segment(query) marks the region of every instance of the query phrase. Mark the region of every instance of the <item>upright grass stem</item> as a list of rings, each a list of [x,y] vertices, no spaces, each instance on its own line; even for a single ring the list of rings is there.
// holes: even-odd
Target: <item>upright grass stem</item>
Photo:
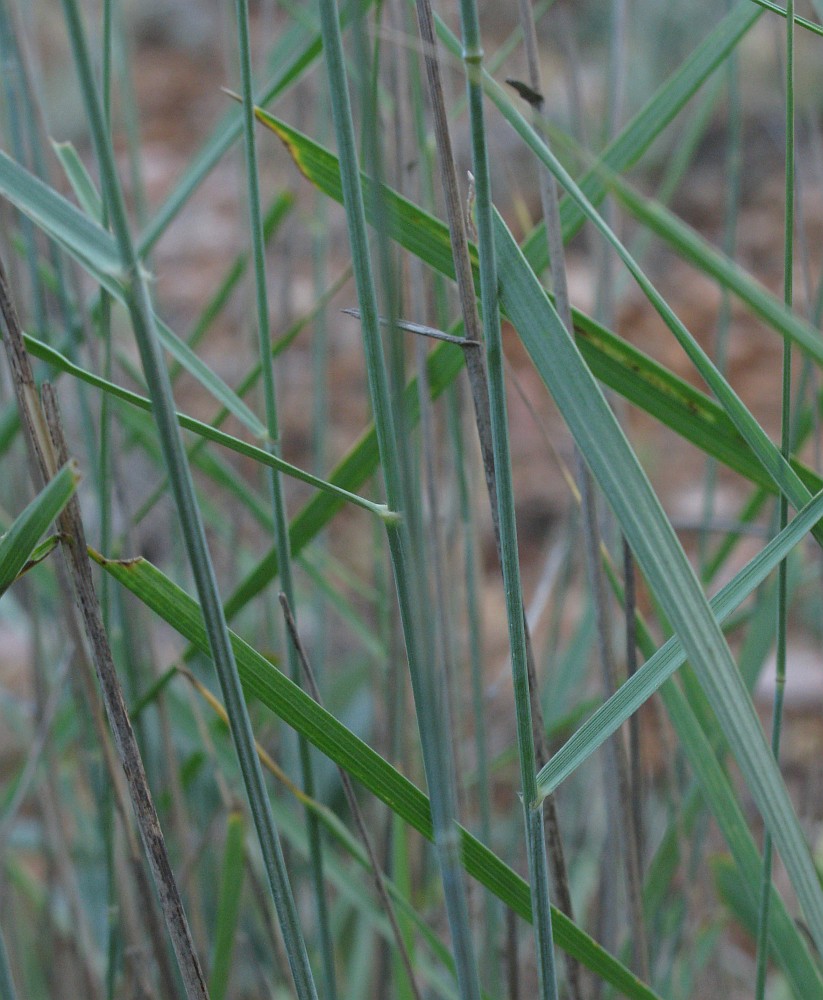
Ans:
[[[793,305],[793,294],[795,187],[795,110],[794,75],[794,0],[787,0],[786,10],[785,88],[784,280],[783,284],[784,302],[790,310]],[[788,573],[788,561],[783,559],[778,568],[775,685],[771,744],[775,757],[779,761],[787,659]],[[767,830],[764,836],[762,885],[758,917],[755,995],[758,1000],[765,996],[769,943],[769,920],[773,849],[771,833]],[[791,378],[792,360],[791,341],[786,337],[783,347],[781,424],[781,454],[789,461],[792,443],[791,422]],[[788,524],[788,498],[781,492],[778,503],[780,532]]]
[[[230,727],[259,839],[272,895],[277,909],[298,996],[303,1000],[314,1000],[316,992],[260,764],[254,749],[254,738],[231,645],[191,475],[177,424],[168,373],[163,359],[146,280],[131,235],[125,203],[104,118],[97,93],[85,37],[76,0],[63,0],[63,8],[101,176],[101,184],[106,193],[112,226],[122,262],[129,311],[151,399],[186,546],[199,597],[210,646],[230,721]]]
[[[541,167],[538,171],[538,184],[542,211],[548,242],[554,292],[559,314],[571,337],[573,332],[556,180],[549,171]],[[544,100],[536,33],[535,16],[530,0],[519,0],[518,6],[520,27],[523,39],[531,91],[530,101],[534,125],[548,141],[547,133],[542,127],[544,120]],[[547,799],[546,818],[558,906],[573,920],[573,910],[554,797]],[[536,680],[530,679],[532,720],[535,732],[536,764],[538,768],[544,766],[548,758],[540,700],[536,688]],[[579,965],[567,954],[566,969],[571,1000],[579,1000],[581,990]],[[593,491],[589,489],[583,489],[587,512],[591,514]],[[590,516],[583,522],[590,531],[596,532],[596,519]],[[578,457],[580,478],[591,476]]]
[[[640,846],[640,826],[639,783],[631,780],[630,765],[622,740],[618,737],[610,741],[608,756],[604,760],[607,811],[609,815],[607,849],[621,847],[624,858],[630,923],[636,971],[646,981],[649,977],[649,960],[642,905],[642,862]],[[600,538],[594,480],[578,449],[576,453],[576,475],[580,486],[586,567],[595,615],[600,663],[606,697],[611,697],[617,686],[617,673],[611,638],[609,603],[599,558]],[[565,266],[565,255],[556,179],[543,165],[539,171],[541,193],[557,311],[569,335],[574,335]],[[626,14],[624,0],[612,0],[606,126],[607,140],[611,141],[617,133],[622,112]],[[534,27],[524,25],[529,6],[522,0],[520,4],[532,87],[540,97],[531,110],[533,126],[549,148],[548,130],[544,110]],[[598,247],[597,320],[608,325],[613,321],[615,285],[613,258],[608,245],[601,243]],[[614,914],[614,885],[607,885],[604,894],[603,914],[611,931],[617,932],[617,921]],[[608,198],[603,207],[603,218],[612,226],[613,206]],[[631,551],[624,541],[627,568],[632,566]],[[633,716],[628,725],[636,737],[636,720]],[[626,610],[627,623],[632,618],[633,609],[629,606]]]
[[[430,620],[427,607],[420,605],[421,591],[417,586],[408,523],[404,520],[386,527],[416,707],[426,774],[431,797],[437,854],[444,886],[446,909],[451,931],[460,992],[464,1000],[479,1000],[480,993],[462,869],[459,859],[459,840],[455,819],[454,796],[450,781],[449,751],[439,724],[437,705],[422,653],[422,639],[426,621]],[[320,0],[321,27],[335,131],[338,145],[349,238],[360,307],[369,389],[387,498],[392,510],[404,510],[404,490],[380,332],[376,294],[368,244],[365,216],[337,10],[334,0]]]
[[[265,236],[259,189],[259,179],[255,135],[254,99],[248,14],[248,0],[236,0],[236,12],[242,88],[243,131],[246,163],[248,203],[251,233],[259,350],[268,440],[265,448],[277,457],[281,456],[278,416],[270,334],[269,311],[265,266]],[[337,995],[333,945],[324,885],[322,846],[318,821],[308,809],[305,813],[326,992],[327,1000],[333,1000]],[[281,475],[272,467],[266,471],[271,502],[281,586],[290,607],[296,609],[288,526]],[[314,797],[314,783],[309,745],[299,736],[298,741],[302,786],[307,795]],[[290,677],[298,684],[301,679],[300,663],[293,643],[286,641]]]
[[[444,190],[451,248],[464,325],[466,345],[473,348],[480,343],[480,328],[466,234],[466,224],[458,194],[456,173],[438,61],[432,10],[428,0],[416,0],[418,24],[424,51],[441,177]],[[498,511],[494,450],[492,442],[488,386],[486,372],[481,356],[474,349],[464,352],[474,404],[475,418],[490,504],[496,546],[502,566],[502,550]],[[571,920],[572,910],[554,798],[547,800],[545,815],[547,838],[561,909]],[[542,762],[548,757],[531,646],[524,610],[524,629],[532,729],[536,752]],[[570,978],[574,981],[574,972],[570,971]],[[571,971],[574,960],[569,959]]]
[[[501,328],[497,292],[490,177],[483,107],[482,68],[483,55],[476,4],[471,0],[460,0],[463,56],[467,74],[468,101],[472,141],[472,157],[475,182],[481,294],[488,375],[491,425],[502,563],[514,687],[517,733],[537,957],[539,996],[555,999],[557,991],[542,802],[538,800],[536,776],[537,769],[531,715],[527,644],[518,556],[514,496],[509,443]]]

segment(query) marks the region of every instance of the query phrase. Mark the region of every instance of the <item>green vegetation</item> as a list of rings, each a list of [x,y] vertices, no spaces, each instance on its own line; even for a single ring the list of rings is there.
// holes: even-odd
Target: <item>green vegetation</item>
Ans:
[[[0,512],[0,630],[26,651],[0,660],[0,898],[0,997],[220,997],[681,998],[722,994],[823,999],[823,904],[816,811],[807,804],[823,725],[790,788],[781,762],[799,724],[789,710],[794,647],[823,639],[819,609],[823,507],[820,437],[823,289],[812,187],[821,175],[815,76],[823,30],[816,20],[761,0],[667,6],[652,0],[589,0],[579,5],[506,5],[465,0],[438,15],[428,3],[237,4],[195,34],[185,5],[153,13],[149,37],[138,38],[130,10],[62,0],[60,17],[0,0],[0,204],[0,324],[6,355],[0,436],[5,473]],[[157,66],[177,67],[181,50],[192,79],[163,95],[175,138],[146,136]],[[167,142],[184,151],[186,165],[153,184]],[[688,481],[701,508],[684,523],[675,493]],[[754,692],[775,649],[773,707]],[[189,137],[182,132],[194,94],[207,110]]]

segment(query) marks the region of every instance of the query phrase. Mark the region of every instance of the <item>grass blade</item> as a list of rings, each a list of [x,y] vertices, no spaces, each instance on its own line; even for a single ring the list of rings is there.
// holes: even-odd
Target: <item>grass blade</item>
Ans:
[[[233,812],[228,817],[225,846],[220,870],[221,874],[211,970],[208,983],[211,1000],[224,1000],[228,986],[237,928],[245,869],[244,854],[245,821],[241,813]]]
[[[58,193],[14,161],[0,149],[0,189],[7,199],[91,271],[121,281],[124,273],[123,263],[113,236]]]
[[[278,670],[269,660],[232,632],[231,639],[245,690],[341,767],[432,843],[434,836],[429,799],[411,782]],[[91,558],[199,650],[209,655],[208,641],[198,603],[143,557],[124,561],[110,560],[90,548]],[[466,871],[524,919],[531,921],[531,907],[528,884],[470,833],[460,826],[461,858]],[[556,944],[579,959],[581,963],[628,996],[650,1000],[657,995],[556,909],[552,916]]]
[[[150,393],[188,556],[198,590],[212,654],[231,724],[231,731],[264,860],[269,886],[278,916],[297,993],[302,1000],[316,996],[302,932],[258,758],[254,750],[254,738],[235,663],[203,523],[177,422],[168,372],[162,358],[159,335],[145,277],[134,246],[107,126],[102,114],[80,15],[76,0],[63,0],[63,8],[101,175],[101,184],[127,278],[126,299],[136,340]]]
[[[651,656],[635,676],[631,678],[580,727],[539,773],[538,780],[542,792],[547,794],[555,789],[666,682],[686,660],[686,655],[678,636],[673,636]],[[823,516],[823,493],[819,493],[794,519],[711,600],[711,609],[718,623],[722,623],[766,580],[769,575]]]
[[[191,431],[203,439],[215,442],[237,453],[253,459],[266,467],[274,469],[323,491],[327,491],[339,501],[352,503],[388,521],[397,518],[384,504],[379,504],[354,494],[297,467],[267,450],[247,443],[236,437],[178,411],[176,415],[180,427]],[[31,354],[52,365],[56,368],[102,390],[110,395],[146,412],[151,412],[152,404],[150,400],[92,373],[75,364],[59,352],[36,338],[25,336],[24,341]]]
[[[0,538],[0,597],[16,579],[34,553],[40,539],[74,493],[80,478],[78,466],[73,461],[63,466],[60,470],[16,518],[10,527]]]
[[[786,866],[818,949],[823,953],[823,894],[800,826],[748,695],[718,624],[678,540],[630,446],[597,385],[572,341],[568,338],[551,303],[502,220],[496,219],[496,235],[502,301],[535,364],[622,528],[638,562],[693,665]]]

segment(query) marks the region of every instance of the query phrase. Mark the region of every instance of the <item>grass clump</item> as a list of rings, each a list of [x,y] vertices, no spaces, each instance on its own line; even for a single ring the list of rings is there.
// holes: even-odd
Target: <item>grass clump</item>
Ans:
[[[459,9],[319,0],[317,8],[245,3],[186,42],[162,13],[139,35],[130,13],[104,0],[100,28],[78,0],[62,0],[60,36],[47,35],[39,14],[0,0],[4,86],[0,131],[0,320],[7,360],[0,426],[4,476],[0,625],[25,653],[0,661],[4,742],[0,744],[0,993],[5,997],[520,997],[689,997],[707,994],[823,997],[823,908],[809,750],[808,703],[792,699],[793,661],[820,638],[819,328],[823,262],[816,257],[817,120],[799,85],[823,28],[788,5],[693,2],[676,25],[645,2],[521,3],[519,24],[503,25],[493,5],[462,0]],[[772,645],[777,648],[773,706],[761,697]],[[764,106],[763,73],[784,98]]]

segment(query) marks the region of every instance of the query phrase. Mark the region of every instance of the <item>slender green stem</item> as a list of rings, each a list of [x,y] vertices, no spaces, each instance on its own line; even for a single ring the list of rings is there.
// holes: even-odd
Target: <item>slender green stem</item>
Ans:
[[[502,563],[515,699],[516,722],[537,956],[539,995],[545,998],[556,998],[557,991],[542,802],[538,800],[536,776],[537,769],[530,702],[527,646],[518,553],[501,334],[494,246],[490,176],[483,107],[482,68],[483,55],[476,4],[471,0],[461,0],[461,16],[463,56],[467,74],[468,101],[472,139],[472,154],[475,183],[482,311],[489,383],[489,397]]]
[[[259,190],[259,177],[255,137],[254,100],[248,15],[248,0],[236,0],[236,9],[243,103],[243,129],[246,159],[248,196],[255,284],[258,339],[268,439],[267,450],[280,457],[279,428],[269,322],[269,310],[265,268],[265,238]],[[333,947],[324,882],[322,847],[317,819],[311,812],[305,811],[326,993],[329,1000],[334,1000],[337,994]],[[281,587],[291,608],[296,609],[288,526],[281,476],[277,469],[269,468],[267,474],[273,517]],[[305,739],[299,737],[298,742],[302,787],[307,795],[314,797],[314,782],[309,746]],[[287,641],[287,658],[290,674],[296,684],[301,680],[300,662],[292,643]]]
[[[301,999],[317,997],[278,836],[254,743],[254,737],[227,628],[191,475],[177,424],[168,373],[161,353],[159,338],[145,275],[139,261],[131,235],[124,198],[105,121],[100,105],[80,15],[76,0],[63,0],[64,12],[101,175],[101,184],[107,196],[112,226],[122,262],[127,290],[127,303],[155,415],[187,551],[199,597],[212,654],[230,721],[230,727],[253,815],[274,902],[277,909],[298,995]]]
[[[431,795],[436,847],[444,888],[461,996],[467,1000],[479,1000],[480,993],[462,869],[459,860],[459,839],[456,828],[453,789],[450,781],[449,750],[439,723],[439,709],[425,663],[423,636],[427,635],[426,623],[431,620],[424,590],[416,585],[417,575],[407,520],[387,526],[389,547],[415,701],[427,779]],[[360,307],[369,389],[388,504],[395,510],[404,510],[404,486],[379,326],[376,292],[368,245],[365,216],[337,10],[334,0],[320,0],[321,26],[334,125],[338,145],[349,238]]]
[[[794,83],[794,0],[787,0],[786,14],[785,81],[785,197],[784,222],[784,302],[790,310],[793,305],[793,292],[795,188],[795,106]],[[775,757],[779,761],[787,662],[788,564],[784,559],[778,567],[778,582],[775,683],[771,744]],[[755,997],[760,1000],[765,996],[769,946],[769,920],[773,851],[771,832],[767,830],[764,836],[762,883],[758,916]],[[781,426],[781,453],[788,462],[791,450],[791,378],[792,360],[791,341],[786,337],[783,347]],[[788,523],[788,500],[784,492],[779,497],[778,531],[782,531]]]
[[[491,791],[489,769],[482,647],[482,634],[478,587],[475,529],[470,498],[466,451],[462,424],[464,400],[461,382],[450,387],[448,400],[458,492],[464,564],[466,615],[469,645],[468,654],[471,685],[475,750],[476,758],[480,837],[484,843],[491,844],[492,824]],[[499,906],[490,894],[485,895],[484,962],[490,990],[499,985],[500,980],[499,965],[495,953],[497,931],[500,923]]]
[[[741,184],[742,110],[740,98],[739,66],[736,52],[732,52],[728,57],[725,69],[729,109],[728,114],[725,175],[726,198],[723,243],[723,251],[731,260],[734,256],[737,236],[737,227],[741,195]],[[706,480],[703,517],[704,528],[699,537],[698,557],[701,568],[705,568],[708,552],[707,548],[714,512],[714,502],[717,465],[716,460],[709,458],[706,465]],[[724,286],[715,335],[715,360],[719,371],[725,376],[729,333],[732,315],[731,291]]]

